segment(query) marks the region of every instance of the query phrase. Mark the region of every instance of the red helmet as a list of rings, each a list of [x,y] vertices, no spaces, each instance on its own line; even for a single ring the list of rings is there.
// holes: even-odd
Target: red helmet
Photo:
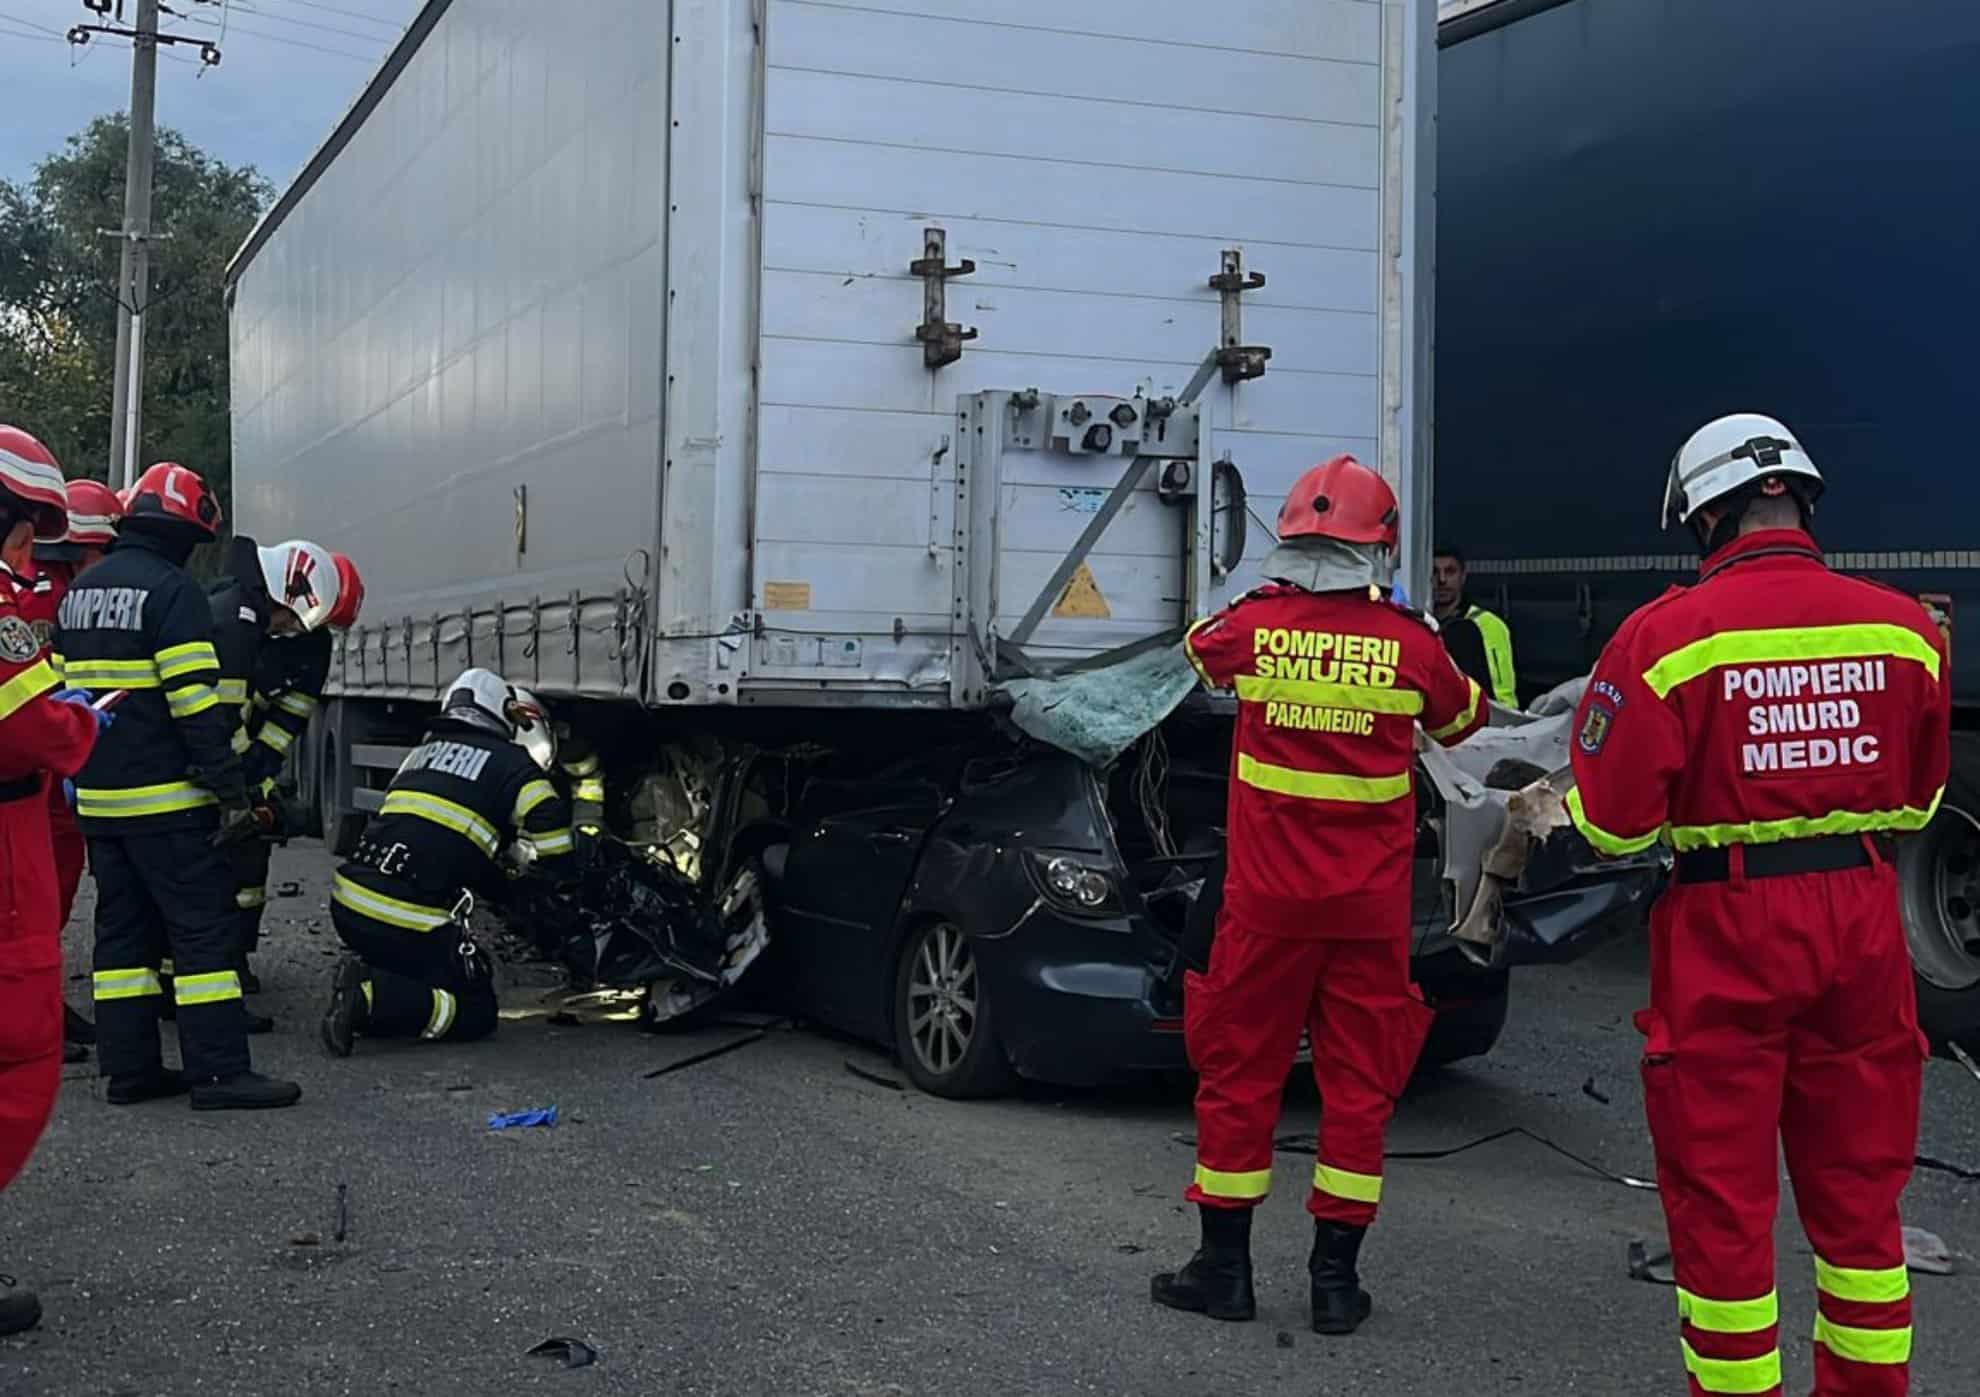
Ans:
[[[66,488],[68,528],[62,542],[85,546],[106,547],[116,539],[116,524],[125,512],[118,496],[103,483],[92,479],[79,479],[68,483]]]
[[[1376,472],[1349,455],[1341,455],[1309,470],[1292,487],[1278,517],[1277,533],[1282,541],[1302,537],[1323,537],[1354,544],[1379,544],[1395,552],[1399,545],[1399,506],[1391,486]]]
[[[339,587],[337,602],[325,624],[337,629],[348,629],[357,622],[364,597],[363,582],[352,560],[342,553],[333,553],[332,557],[338,577]]]
[[[62,472],[52,453],[32,435],[13,426],[0,425],[0,490],[24,507],[32,520],[35,540],[50,543],[61,539],[68,528],[67,503]]]
[[[222,523],[222,510],[203,480],[196,472],[176,463],[162,462],[149,467],[131,488],[125,517],[132,522],[144,520],[172,521],[193,527],[211,538],[217,537]]]

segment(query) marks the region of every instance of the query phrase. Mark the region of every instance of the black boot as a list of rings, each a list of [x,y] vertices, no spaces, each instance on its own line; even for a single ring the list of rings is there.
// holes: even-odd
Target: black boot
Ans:
[[[64,1065],[70,1065],[79,1064],[87,1061],[89,1057],[89,1049],[81,1043],[65,1040],[63,1044],[62,1061]]]
[[[257,974],[252,969],[247,955],[243,954],[239,959],[236,968],[243,994],[259,994],[262,990],[262,985]]]
[[[248,1035],[255,1036],[271,1033],[276,1025],[272,1016],[260,1014],[243,1004],[243,1019],[245,1031]]]
[[[365,1022],[368,1006],[362,987],[363,966],[357,958],[348,956],[339,965],[333,983],[332,1000],[321,1021],[320,1036],[326,1051],[337,1057],[350,1057],[354,1051],[355,1039]]]
[[[31,1291],[15,1289],[16,1282],[12,1276],[0,1275],[0,1285],[5,1287],[6,1293],[0,1296],[0,1336],[10,1336],[33,1329],[42,1318],[42,1309],[37,1296]]]
[[[1351,1335],[1372,1312],[1372,1298],[1359,1286],[1358,1256],[1367,1228],[1316,1219],[1314,1245],[1309,1261],[1313,1332],[1328,1335]]]
[[[213,1079],[196,1083],[191,1088],[191,1106],[193,1110],[274,1109],[292,1106],[301,1098],[301,1087],[296,1083],[277,1080],[251,1071],[222,1079]]]
[[[145,1073],[110,1076],[106,1090],[106,1098],[110,1104],[124,1106],[177,1096],[185,1093],[189,1088],[180,1072],[157,1068]]]
[[[1248,1321],[1255,1317],[1256,1307],[1249,1242],[1252,1217],[1251,1208],[1226,1209],[1200,1205],[1202,1240],[1198,1251],[1179,1272],[1156,1275],[1151,1284],[1151,1297],[1156,1303],[1176,1309],[1202,1313],[1219,1320]]]
[[[94,1045],[97,1041],[96,1030],[92,1022],[81,1015],[65,1002],[64,1007],[64,1040],[68,1043],[84,1045]]]

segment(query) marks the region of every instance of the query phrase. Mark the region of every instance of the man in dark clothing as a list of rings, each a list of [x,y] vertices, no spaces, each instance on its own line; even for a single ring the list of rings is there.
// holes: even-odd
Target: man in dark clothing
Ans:
[[[459,913],[472,892],[501,877],[500,860],[513,843],[521,845],[531,875],[560,880],[573,869],[575,846],[569,805],[519,742],[524,730],[548,729],[547,717],[500,677],[484,669],[468,669],[449,686],[433,728],[402,764],[354,856],[340,867],[333,882],[331,914],[339,935],[354,953],[338,970],[321,1030],[325,1048],[336,1056],[350,1056],[357,1035],[462,1041],[489,1035],[497,1025],[497,1000],[488,963],[468,935]]]
[[[183,566],[194,546],[217,535],[221,511],[199,476],[183,466],[159,463],[139,477],[117,542],[102,561],[75,581],[60,607],[58,643],[68,684],[98,695],[123,692],[116,725],[105,732],[76,780],[77,810],[98,887],[94,986],[101,1062],[110,1102],[123,1105],[190,1091],[194,1109],[281,1108],[300,1099],[300,1087],[252,1072],[234,953],[236,939],[231,877],[222,849],[259,828],[231,742],[231,722],[215,688],[221,675],[208,599]],[[169,956],[175,971],[174,994],[185,1072],[166,1071],[159,1046],[160,964]]]
[[[1462,671],[1479,683],[1496,703],[1509,708],[1519,707],[1513,651],[1509,628],[1500,616],[1472,602],[1467,593],[1468,567],[1462,554],[1455,546],[1438,546],[1434,559],[1434,612],[1446,650]]]

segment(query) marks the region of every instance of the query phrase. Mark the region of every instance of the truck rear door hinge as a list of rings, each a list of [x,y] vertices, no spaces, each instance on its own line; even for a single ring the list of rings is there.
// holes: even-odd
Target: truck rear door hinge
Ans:
[[[947,262],[945,229],[931,226],[925,230],[924,256],[909,263],[910,274],[924,280],[924,319],[914,332],[924,348],[924,364],[932,371],[962,358],[964,342],[978,338],[978,329],[946,321],[946,282],[948,278],[973,275],[976,269],[974,261],[966,258],[953,267]]]
[[[1262,272],[1244,272],[1242,249],[1225,249],[1221,255],[1222,272],[1209,278],[1208,286],[1221,294],[1221,332],[1216,360],[1227,385],[1262,377],[1272,353],[1271,347],[1243,345],[1241,298],[1244,292],[1264,288],[1267,279]]]

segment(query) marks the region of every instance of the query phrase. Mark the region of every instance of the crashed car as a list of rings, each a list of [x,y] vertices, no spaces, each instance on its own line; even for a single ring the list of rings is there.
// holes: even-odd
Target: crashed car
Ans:
[[[528,916],[543,949],[564,961],[578,997],[638,996],[640,1015],[655,1026],[688,1018],[736,985],[800,1017],[891,1048],[918,1087],[949,1098],[994,1095],[1021,1077],[1072,1085],[1182,1068],[1184,971],[1200,956],[1220,898],[1231,723],[1212,703],[1189,703],[1102,770],[1052,746],[998,727],[930,728],[927,742],[903,757],[901,735],[772,752],[732,747],[671,759],[639,785],[622,822],[630,831],[580,889],[545,894]],[[1506,1021],[1509,971],[1520,965],[1573,958],[1633,923],[1664,875],[1660,856],[1600,861],[1565,818],[1567,739],[1577,687],[1546,696],[1530,713],[1495,712],[1495,724],[1457,749],[1420,752],[1413,948],[1416,973],[1438,1013],[1424,1061],[1441,1064],[1489,1052]]]

